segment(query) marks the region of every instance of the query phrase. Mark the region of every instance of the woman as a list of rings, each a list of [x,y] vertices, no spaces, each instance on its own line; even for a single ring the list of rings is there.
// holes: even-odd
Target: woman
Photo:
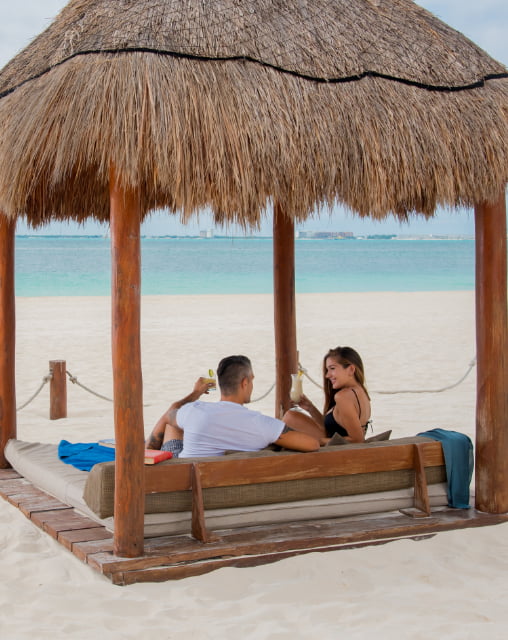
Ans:
[[[288,426],[319,438],[321,444],[326,444],[335,433],[339,434],[349,442],[364,442],[367,429],[370,422],[371,410],[370,398],[366,388],[363,364],[360,355],[350,347],[338,347],[329,351],[324,357],[323,368],[325,399],[323,414],[319,411],[307,397],[303,395],[297,404],[311,416],[291,410],[286,413],[283,419]]]

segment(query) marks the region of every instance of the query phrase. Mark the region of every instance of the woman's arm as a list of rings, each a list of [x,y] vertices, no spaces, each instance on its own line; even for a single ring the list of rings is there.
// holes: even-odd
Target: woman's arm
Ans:
[[[324,419],[323,415],[308,398],[304,395],[302,395],[298,403],[296,403],[298,406],[309,413],[313,420],[322,425],[324,424]]]
[[[342,389],[335,394],[335,406],[333,410],[334,419],[347,431],[348,435],[344,438],[351,442],[364,442],[365,438],[364,430],[361,425],[358,413],[358,405],[354,396],[354,392],[350,389]]]

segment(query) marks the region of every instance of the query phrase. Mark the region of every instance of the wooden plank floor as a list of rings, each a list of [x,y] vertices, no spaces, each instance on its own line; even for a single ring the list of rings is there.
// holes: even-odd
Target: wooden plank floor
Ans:
[[[397,512],[344,519],[332,519],[255,527],[217,532],[217,539],[211,543],[203,544],[186,535],[145,539],[145,554],[139,558],[121,558],[114,555],[112,534],[103,527],[38,489],[12,470],[0,470],[0,495],[23,512],[31,521],[54,538],[79,559],[118,585],[126,585],[138,582],[157,582],[199,575],[223,567],[247,567],[268,563],[299,554],[342,549],[385,543],[402,538],[421,539],[445,530],[492,525],[508,521],[508,514],[496,515],[483,514],[474,510],[436,509],[431,517],[414,519]]]

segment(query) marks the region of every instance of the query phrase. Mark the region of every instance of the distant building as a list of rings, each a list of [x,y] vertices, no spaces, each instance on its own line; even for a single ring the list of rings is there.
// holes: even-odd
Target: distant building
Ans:
[[[347,231],[296,231],[296,238],[319,239],[354,239],[355,237],[353,232]]]
[[[214,230],[212,229],[208,229],[206,230],[200,230],[199,235],[199,237],[205,239],[209,239],[214,237]]]

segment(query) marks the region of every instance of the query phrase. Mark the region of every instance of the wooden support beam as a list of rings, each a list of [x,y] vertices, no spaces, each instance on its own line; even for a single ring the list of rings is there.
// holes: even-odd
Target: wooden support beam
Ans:
[[[114,514],[115,526],[114,547],[116,556],[135,557],[143,555],[144,533],[144,439],[140,329],[141,273],[140,234],[141,212],[139,195],[136,191],[123,187],[113,168],[110,175],[110,214],[112,261],[112,349],[114,396],[114,414],[116,449]]]
[[[276,383],[275,416],[279,418],[290,408],[291,373],[297,373],[298,365],[296,329],[295,273],[294,221],[286,215],[280,203],[275,203],[273,217],[274,319],[275,341]]]
[[[0,211],[0,468],[6,468],[10,466],[4,455],[4,449],[8,440],[16,437],[16,401],[15,378],[15,303],[14,270],[15,236],[16,221],[7,219]]]
[[[507,301],[507,248],[506,201],[504,189],[496,203],[480,203],[475,208],[476,244],[476,330],[477,352],[477,381],[475,495],[476,508],[487,513],[498,514],[508,512],[508,324]]]
[[[67,417],[67,389],[66,364],[66,360],[55,360],[49,362],[49,369],[51,374],[50,391],[50,420],[55,420]]]

